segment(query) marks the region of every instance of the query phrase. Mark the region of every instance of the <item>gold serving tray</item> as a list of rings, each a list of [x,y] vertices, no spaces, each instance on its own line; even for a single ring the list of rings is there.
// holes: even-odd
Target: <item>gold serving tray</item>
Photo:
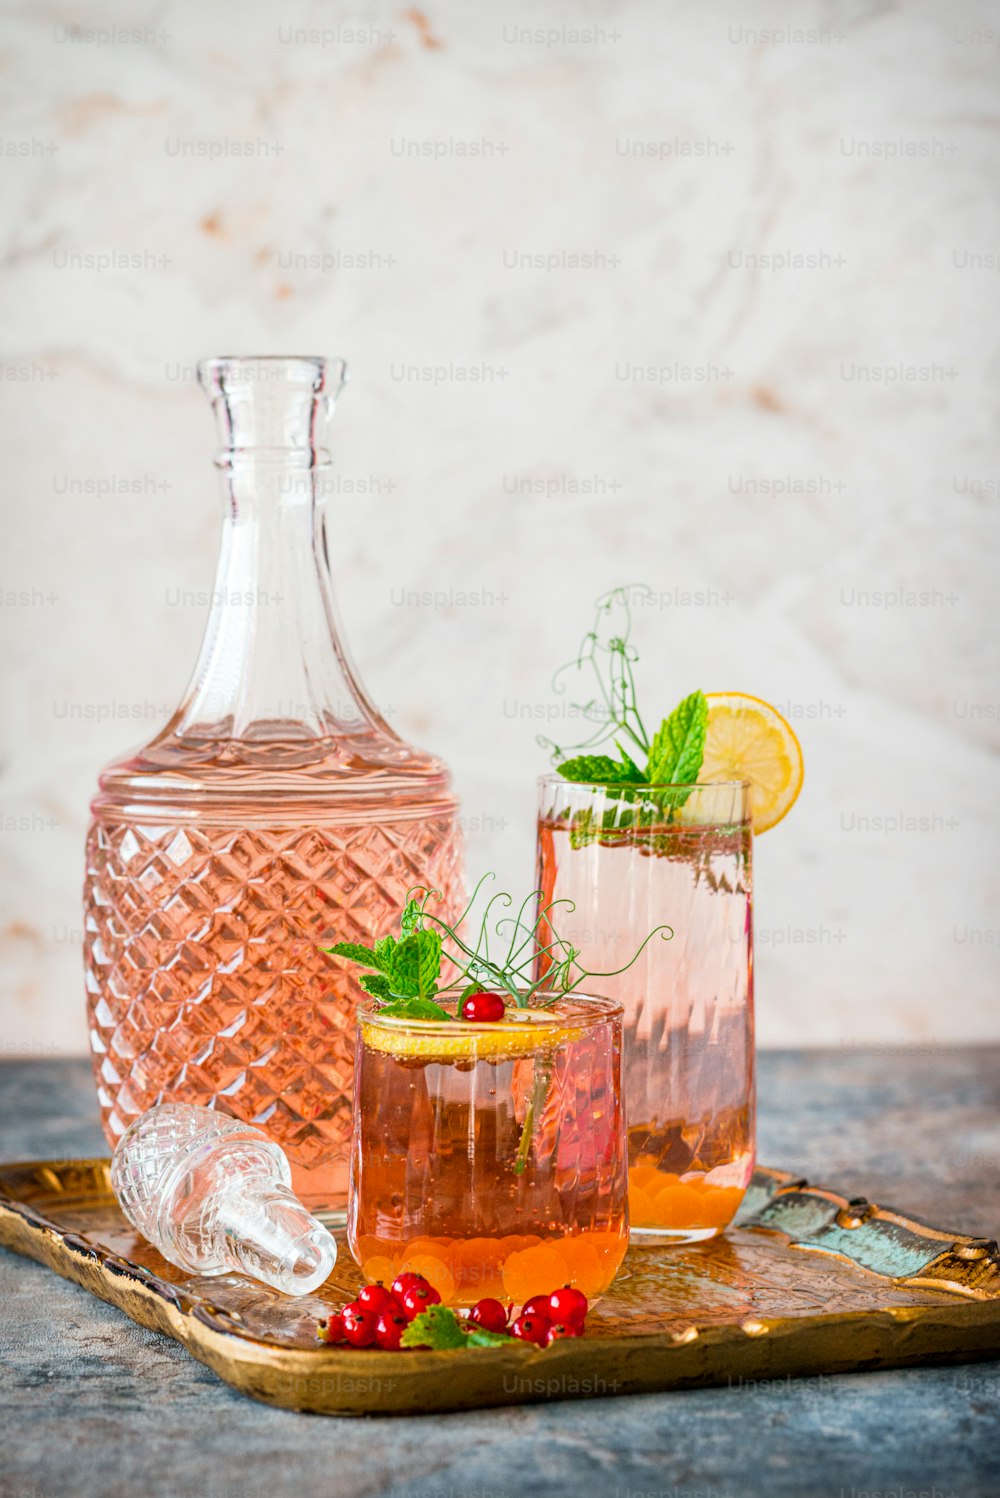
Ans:
[[[931,1228],[893,1212],[766,1168],[757,1170],[736,1227],[718,1240],[686,1248],[631,1248],[614,1286],[588,1317],[586,1337],[541,1350],[518,1342],[496,1349],[395,1353],[327,1347],[315,1341],[315,1320],[352,1297],[361,1280],[342,1240],[337,1270],[319,1293],[296,1300],[239,1277],[192,1278],[165,1262],[124,1220],[110,1191],[107,1159],[0,1165],[0,1245],[37,1260],[119,1308],[138,1323],[173,1337],[236,1389],[272,1405],[327,1414],[424,1413],[572,1398],[616,1395],[937,1362],[963,1362],[1000,1356],[1000,1256],[996,1243]]]

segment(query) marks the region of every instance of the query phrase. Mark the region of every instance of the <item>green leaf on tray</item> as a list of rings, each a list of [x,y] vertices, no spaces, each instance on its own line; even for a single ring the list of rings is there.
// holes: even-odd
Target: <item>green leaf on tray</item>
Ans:
[[[416,1316],[402,1335],[401,1346],[405,1348],[421,1348],[433,1350],[448,1350],[466,1347],[493,1347],[508,1344],[511,1340],[508,1336],[490,1332],[476,1325],[461,1320],[451,1308],[438,1304]]]
[[[493,1347],[508,1344],[513,1340],[509,1335],[492,1332],[471,1322],[465,1334],[467,1344],[476,1347]]]
[[[454,1311],[447,1307],[438,1304],[417,1315],[403,1333],[401,1339],[401,1346],[407,1348],[427,1348],[438,1350],[463,1347],[466,1343],[466,1336]]]

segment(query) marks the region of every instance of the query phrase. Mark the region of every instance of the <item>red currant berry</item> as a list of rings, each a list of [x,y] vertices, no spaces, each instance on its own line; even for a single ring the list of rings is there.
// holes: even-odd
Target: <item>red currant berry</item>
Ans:
[[[568,1338],[580,1338],[583,1334],[582,1324],[570,1323],[554,1323],[549,1326],[545,1341],[546,1346],[557,1340]]]
[[[383,1311],[378,1317],[375,1329],[375,1340],[378,1347],[384,1350],[400,1350],[401,1336],[409,1323],[405,1314],[400,1309]]]
[[[317,1336],[319,1340],[331,1345],[342,1344],[345,1340],[343,1317],[341,1313],[335,1313],[317,1323]]]
[[[469,1320],[491,1332],[498,1333],[504,1332],[507,1328],[507,1311],[501,1302],[492,1298],[482,1298],[471,1310]]]
[[[553,1319],[550,1304],[550,1297],[546,1295],[536,1295],[528,1299],[522,1307],[521,1315],[540,1317],[547,1321]]]
[[[514,1337],[530,1342],[539,1346],[545,1345],[550,1327],[548,1319],[539,1315],[528,1315],[523,1313],[512,1323],[511,1332]]]
[[[552,1292],[548,1299],[550,1317],[553,1323],[562,1323],[582,1326],[588,1310],[588,1302],[586,1296],[576,1288],[567,1285]]]
[[[460,1018],[466,1021],[476,1023],[495,1023],[503,1020],[506,1010],[504,999],[500,994],[481,990],[467,996],[461,1005]]]
[[[395,1309],[396,1303],[395,1296],[380,1283],[366,1285],[359,1291],[356,1297],[356,1303],[377,1315]]]
[[[412,1285],[425,1285],[429,1284],[425,1277],[412,1271],[407,1271],[399,1274],[393,1281],[391,1287],[391,1293],[400,1304],[405,1293]]]
[[[535,1347],[545,1347],[545,1340],[548,1335],[549,1323],[548,1319],[542,1315],[527,1315],[521,1314],[510,1326],[510,1333],[525,1342],[534,1342]]]
[[[415,1317],[430,1306],[441,1302],[441,1297],[438,1291],[428,1283],[409,1286],[404,1293],[401,1299],[402,1310],[408,1321],[412,1321]]]
[[[356,1302],[353,1302],[344,1308],[342,1315],[344,1336],[348,1344],[354,1347],[361,1348],[371,1346],[375,1339],[376,1315]]]

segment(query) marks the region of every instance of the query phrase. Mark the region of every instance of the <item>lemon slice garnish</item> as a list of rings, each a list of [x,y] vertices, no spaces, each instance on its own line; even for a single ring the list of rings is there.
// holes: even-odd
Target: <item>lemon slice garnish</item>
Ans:
[[[424,1021],[379,1020],[376,1015],[360,1021],[364,1044],[370,1049],[398,1056],[446,1060],[467,1058],[471,1060],[525,1056],[564,1042],[578,1033],[578,1028],[544,1012],[510,1010],[506,1019],[491,1025]]]
[[[699,780],[710,782],[744,779],[750,782],[750,800],[754,833],[760,833],[774,826],[787,814],[800,792],[804,776],[802,753],[794,730],[776,709],[760,699],[745,693],[706,693],[709,712],[704,755]]]

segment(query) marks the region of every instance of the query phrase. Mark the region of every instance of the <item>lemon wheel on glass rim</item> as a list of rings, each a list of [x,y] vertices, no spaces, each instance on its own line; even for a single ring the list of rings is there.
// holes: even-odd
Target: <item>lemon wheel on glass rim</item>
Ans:
[[[504,1021],[491,1024],[439,1023],[415,1021],[406,1022],[380,1021],[378,1014],[362,1017],[359,1021],[365,1045],[370,1049],[397,1056],[446,1062],[454,1060],[505,1059],[529,1056],[576,1038],[582,1031],[570,1021],[562,1023],[558,1017],[527,1010],[514,1010]]]
[[[798,797],[804,776],[802,752],[796,735],[782,714],[763,700],[742,692],[707,693],[708,719],[704,754],[699,781],[710,782],[744,779],[750,782],[750,801],[754,833],[766,831],[782,820]]]

